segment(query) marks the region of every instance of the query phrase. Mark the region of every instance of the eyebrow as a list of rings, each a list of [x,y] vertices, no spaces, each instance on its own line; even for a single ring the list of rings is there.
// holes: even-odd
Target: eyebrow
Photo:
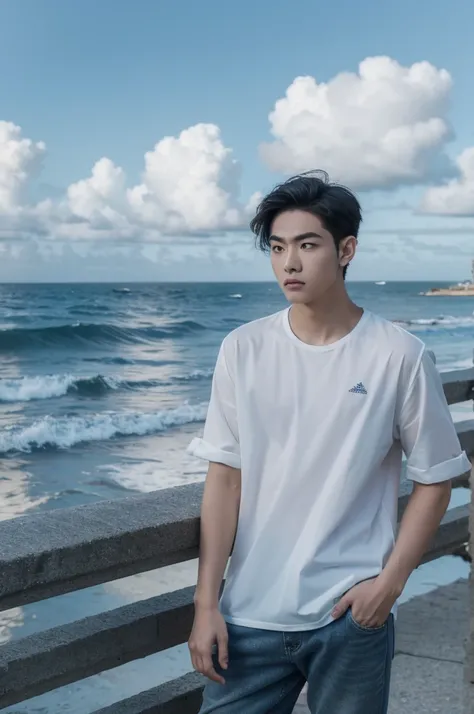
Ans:
[[[289,242],[297,242],[305,240],[309,238],[317,238],[323,240],[323,236],[315,232],[309,232],[302,234],[298,235],[288,240],[277,236],[272,234],[269,238],[269,241],[273,241],[285,244]]]

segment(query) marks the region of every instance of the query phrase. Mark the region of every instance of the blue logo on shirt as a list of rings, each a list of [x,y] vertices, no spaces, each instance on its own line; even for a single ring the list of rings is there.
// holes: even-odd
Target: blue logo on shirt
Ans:
[[[367,395],[367,391],[365,387],[362,382],[360,382],[355,386],[349,390],[349,392],[354,393]]]

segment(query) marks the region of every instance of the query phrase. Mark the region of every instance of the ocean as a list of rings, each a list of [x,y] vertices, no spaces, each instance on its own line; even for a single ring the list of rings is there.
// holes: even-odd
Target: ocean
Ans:
[[[2,361],[0,384],[0,520],[180,485],[205,478],[205,465],[184,453],[188,442],[202,431],[217,350],[223,337],[237,326],[284,308],[287,302],[274,283],[248,283],[174,284],[104,284],[0,285],[0,353]],[[427,297],[422,295],[432,284],[389,282],[385,284],[347,283],[354,302],[398,322],[421,338],[434,351],[440,371],[472,367],[474,339],[474,297]],[[125,579],[0,614],[0,642],[18,638],[45,628],[196,582],[195,562]],[[16,714],[54,714],[59,711],[84,714],[189,670],[185,645],[4,710]],[[467,574],[467,565],[457,558],[445,558],[421,568],[414,577],[412,594]],[[455,421],[472,415],[472,403],[453,407]],[[467,495],[461,493],[455,495],[456,504]]]

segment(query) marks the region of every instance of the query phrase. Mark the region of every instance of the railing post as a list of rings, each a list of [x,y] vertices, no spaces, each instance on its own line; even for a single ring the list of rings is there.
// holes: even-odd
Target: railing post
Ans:
[[[474,575],[472,561],[474,554],[474,499],[473,495],[474,483],[474,459],[471,459],[473,466],[470,477],[471,504],[470,509],[470,526],[469,530],[470,534],[469,550],[471,557],[471,568],[469,580],[469,632],[470,634],[467,651],[467,701],[466,712],[469,714],[474,714]],[[473,352],[473,362],[474,360],[474,350]],[[474,408],[474,400],[473,402],[473,410]]]
[[[471,470],[470,484],[471,492],[470,523],[470,543],[469,550],[471,557],[471,568],[469,580],[469,630],[470,634],[468,646],[467,659],[467,706],[466,711],[470,714],[474,714],[474,578],[472,560],[474,553],[474,500],[473,496],[474,482],[474,466]]]

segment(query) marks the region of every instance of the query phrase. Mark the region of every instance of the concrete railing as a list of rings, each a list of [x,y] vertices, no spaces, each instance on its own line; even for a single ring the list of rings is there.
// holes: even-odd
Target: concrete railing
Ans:
[[[147,494],[22,517],[0,523],[0,611],[198,557],[199,515],[203,484],[192,484]],[[0,646],[0,709],[129,662],[183,643],[188,639],[193,617],[193,588],[189,587],[50,629]],[[194,714],[199,710],[203,680],[199,674],[190,674],[99,710],[93,714]],[[451,509],[443,520],[424,562],[459,551],[469,540],[469,505]],[[442,375],[445,392],[450,404],[474,398],[474,369]],[[463,448],[474,459],[474,419],[456,424]],[[404,481],[400,490],[399,513],[403,512],[409,497],[409,485]],[[474,689],[474,646],[472,644],[467,677]],[[455,487],[469,486],[469,474],[456,479]],[[471,604],[471,643],[474,638],[474,602]]]

